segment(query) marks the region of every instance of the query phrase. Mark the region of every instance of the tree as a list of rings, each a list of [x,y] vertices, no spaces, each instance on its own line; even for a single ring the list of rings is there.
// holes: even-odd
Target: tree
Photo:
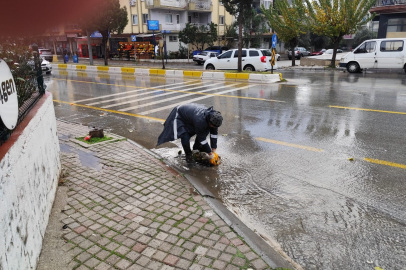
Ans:
[[[92,17],[93,16],[89,14],[89,16],[85,17],[80,20],[79,21],[79,28],[86,32],[88,48],[88,53],[89,57],[90,65],[93,65],[93,59],[92,55],[93,55],[92,51],[91,40],[91,33],[95,31],[96,31],[97,27],[96,22],[96,18]]]
[[[233,47],[234,40],[238,39],[237,28],[237,24],[238,23],[234,22],[230,25],[225,25],[224,35],[225,37],[225,44],[224,44],[226,47],[231,48]]]
[[[365,24],[373,18],[375,14],[369,14],[369,10],[376,2],[376,0],[305,0],[310,20],[310,26],[312,31],[317,34],[329,37],[334,46],[333,56],[331,62],[331,67],[335,67],[336,54],[338,46],[344,35],[355,33],[358,28]]]
[[[286,0],[279,0],[274,2],[274,6],[266,10],[263,5],[261,9],[265,16],[268,21],[269,26],[277,33],[279,39],[283,41],[292,52],[292,66],[295,66],[295,55],[294,48],[298,43],[299,36],[306,33],[307,26],[306,17],[306,10],[302,0],[292,0],[292,5]]]
[[[377,37],[377,33],[372,31],[367,28],[362,27],[364,28],[359,29],[355,34],[353,42],[353,48],[357,47],[359,45],[364,41],[370,39],[374,39]]]
[[[258,13],[257,9],[252,8],[251,11],[246,13],[246,17],[244,17],[243,30],[243,32],[245,47],[260,47],[260,35],[266,32],[268,32],[266,19],[264,15],[260,13]]]
[[[189,44],[197,50],[203,50],[206,44],[210,46],[214,44],[214,43],[218,38],[217,29],[217,25],[212,22],[210,24],[197,26],[188,22],[183,30],[179,32],[179,39],[182,43]]]
[[[253,2],[253,0],[222,0],[224,6],[227,12],[231,14],[232,15],[237,17],[238,27],[238,71],[241,72],[242,70],[242,51],[243,35],[242,30],[243,32],[243,21],[246,16],[247,18],[247,14],[248,12],[248,17],[251,11]]]
[[[98,6],[94,9],[94,15],[90,18],[91,20],[90,25],[94,25],[99,32],[101,33],[102,37],[102,43],[104,46],[104,60],[106,66],[108,63],[107,42],[110,34],[115,33],[121,34],[125,27],[128,23],[128,15],[127,10],[125,6],[121,8],[119,0],[104,0],[99,2]],[[90,54],[89,57],[93,57]]]

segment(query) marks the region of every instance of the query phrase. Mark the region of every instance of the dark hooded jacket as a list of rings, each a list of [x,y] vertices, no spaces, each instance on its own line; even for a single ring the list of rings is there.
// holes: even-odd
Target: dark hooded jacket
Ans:
[[[213,107],[207,108],[203,105],[193,103],[181,105],[173,109],[164,124],[164,129],[159,137],[157,146],[166,142],[173,141],[179,138],[184,134],[188,132],[190,136],[196,135],[196,141],[201,144],[205,152],[210,153],[211,149],[206,139],[209,133],[211,134],[210,139],[210,144],[212,148],[217,148],[217,144],[218,128],[211,128],[209,124],[209,120],[212,113],[214,112]]]

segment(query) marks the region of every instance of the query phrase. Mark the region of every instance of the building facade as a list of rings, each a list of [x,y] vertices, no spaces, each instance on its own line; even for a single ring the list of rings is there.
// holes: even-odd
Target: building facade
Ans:
[[[377,0],[375,6],[369,10],[372,13],[377,13],[373,20],[372,25],[380,24],[379,25],[377,38],[406,38],[406,0]]]

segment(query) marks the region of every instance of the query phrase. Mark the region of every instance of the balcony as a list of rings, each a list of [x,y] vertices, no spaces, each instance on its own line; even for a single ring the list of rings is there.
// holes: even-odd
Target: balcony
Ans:
[[[172,31],[170,32],[176,33],[182,30],[186,27],[186,23],[175,24],[163,23],[164,24],[159,24],[159,32],[162,32],[163,30],[168,31]],[[190,23],[200,28],[202,26],[203,26],[208,30],[209,30],[209,26],[207,24],[203,23]],[[153,31],[149,31],[147,32],[151,32]]]
[[[207,1],[204,1],[190,0],[188,5],[188,9],[192,11],[203,11],[212,12],[213,10],[213,8],[211,0]]]
[[[151,9],[165,9],[182,10],[186,10],[187,8],[187,1],[185,0],[146,0],[146,8]]]
[[[381,14],[404,13],[406,13],[406,0],[377,0],[376,3],[370,10],[371,13],[376,12],[374,13]]]

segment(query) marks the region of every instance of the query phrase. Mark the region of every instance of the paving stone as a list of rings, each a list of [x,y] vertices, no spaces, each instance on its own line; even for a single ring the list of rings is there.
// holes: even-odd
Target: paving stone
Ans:
[[[202,246],[198,246],[194,252],[199,255],[203,256],[207,253],[208,249]]]
[[[240,270],[241,268],[230,264],[226,266],[228,267],[225,268],[225,270]]]
[[[237,253],[237,249],[231,246],[226,246],[228,247],[224,250],[227,252],[231,254],[236,254]]]
[[[147,246],[143,244],[139,243],[137,243],[132,249],[137,252],[140,253],[142,253]]]
[[[234,257],[233,261],[232,259],[232,264],[236,265],[241,267],[245,265],[246,261],[245,259],[238,257]]]
[[[233,255],[226,253],[221,253],[220,258],[219,256],[219,260],[221,260],[229,263],[233,257]]]
[[[259,258],[259,256],[255,254],[255,253],[251,251],[251,252],[244,254],[246,258],[250,261],[251,261],[255,259]]]
[[[119,248],[115,250],[115,252],[122,255],[126,255],[130,250],[128,247],[124,246],[120,246]]]
[[[109,270],[113,268],[108,264],[104,262],[101,262],[97,267],[96,265],[95,270]]]
[[[212,264],[213,261],[214,260],[206,257],[202,257],[198,262],[199,262],[199,264],[206,266],[208,266]]]
[[[91,247],[92,248],[87,249],[87,253],[88,252],[93,255],[99,252],[101,249],[99,246],[95,245]]]
[[[224,251],[227,246],[223,244],[218,242],[218,244],[217,242],[214,246],[215,249],[221,250],[219,251]]]
[[[119,247],[120,245],[116,243],[112,242],[108,244],[105,248],[109,250],[113,251]]]
[[[159,251],[157,251],[153,254],[152,259],[159,261],[163,261],[164,259],[168,254],[164,252],[157,250]]]
[[[83,226],[79,226],[75,228],[74,227],[74,231],[79,234],[80,234],[86,231],[87,229],[87,228]]]
[[[193,263],[190,267],[190,270],[203,270],[204,268],[204,266],[196,264],[195,262],[194,265]]]
[[[123,270],[128,268],[132,263],[129,261],[125,259],[121,259],[115,266],[119,269]]]
[[[138,262],[136,263],[142,266],[146,266],[150,261],[150,258],[149,258],[145,256],[141,256],[136,262]]]
[[[157,250],[151,247],[147,247],[142,253],[142,255],[146,256],[147,257],[151,258],[152,256],[156,251]]]
[[[93,258],[91,258],[85,262],[85,265],[92,269],[96,267],[101,261],[97,260],[99,259]]]
[[[225,237],[223,237],[218,241],[223,244],[228,245],[230,244],[230,241]]]
[[[206,256],[216,259],[220,256],[221,252],[219,250],[211,249],[207,252]]]
[[[81,262],[83,263],[85,262],[92,257],[92,255],[86,252],[83,252],[77,256],[76,259]]]
[[[247,252],[251,251],[251,248],[246,245],[241,245],[237,246],[238,249],[239,250],[243,253],[247,253]]]
[[[179,257],[169,254],[163,261],[164,263],[169,265],[171,266],[175,266],[178,261],[180,260]]]
[[[130,251],[129,253],[124,256],[129,260],[133,262],[137,260],[141,255],[138,253],[134,251]]]
[[[267,268],[267,266],[263,260],[261,259],[256,259],[258,260],[251,261],[251,264],[256,268],[254,269],[261,270]]]
[[[181,257],[186,259],[190,261],[193,261],[197,255],[193,252],[188,250],[186,250],[182,253]]]
[[[105,260],[108,264],[113,265],[118,262],[121,258],[118,256],[114,254],[113,254],[110,256]]]
[[[238,238],[234,239],[232,239],[231,242],[233,245],[238,247],[239,246],[244,244],[242,240]]]
[[[102,250],[96,254],[95,255],[96,257],[102,259],[100,260],[105,260],[105,258],[106,258],[111,254],[110,252],[105,250]]]
[[[192,263],[192,262],[189,261],[184,259],[178,259],[180,260],[176,263],[176,267],[182,269],[186,270],[189,269],[189,268]]]
[[[217,269],[221,269],[219,270],[225,269],[225,268],[227,264],[226,262],[219,260],[215,260],[212,266],[212,268]]]

